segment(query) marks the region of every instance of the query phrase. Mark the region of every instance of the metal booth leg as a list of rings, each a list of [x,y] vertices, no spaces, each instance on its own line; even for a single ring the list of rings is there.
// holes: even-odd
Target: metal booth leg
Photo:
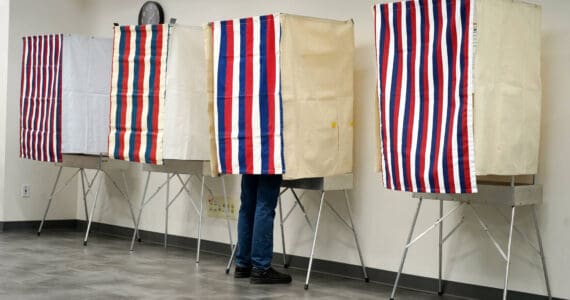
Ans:
[[[82,196],[84,204],[84,208],[85,218],[87,221],[88,217],[87,199],[87,195],[85,187],[85,181],[86,175],[84,169],[80,169],[81,181],[82,192]]]
[[[282,241],[282,248],[283,264],[284,268],[288,268],[287,259],[286,247],[285,243],[284,224],[282,208],[281,197],[280,195],[278,198],[279,211],[280,221],[280,225]]]
[[[310,275],[313,261],[316,244],[318,234],[318,230],[324,201],[325,192],[321,190],[321,196],[318,214],[314,232],[313,237],[312,249],[311,251],[308,268],[305,282],[304,289],[307,290],[309,286]]]
[[[346,191],[345,189],[344,192],[346,203],[348,215],[355,242],[360,260],[363,272],[363,277],[364,275],[365,282],[369,282],[369,278],[367,274],[366,268],[363,257],[360,245],[358,239],[356,230],[353,222],[351,209],[350,202],[347,189]]]
[[[544,251],[540,232],[536,215],[536,205],[532,205],[531,209],[532,209],[533,222],[534,224],[538,242],[539,246],[540,253],[539,253],[541,258],[543,269],[545,281],[548,297],[549,300],[553,299],[552,298],[547,268]]]
[[[135,240],[138,234],[138,231],[144,205],[147,193],[148,186],[151,172],[149,171],[148,170],[144,189],[139,209],[138,217],[136,220],[135,227],[133,233],[130,249],[131,252],[134,251],[134,246]]]
[[[164,248],[167,248],[168,230],[169,209],[170,183],[170,177],[168,172],[166,175],[167,180],[166,185],[166,190],[165,209],[165,223],[164,242]]]
[[[407,245],[410,243],[418,217],[422,202],[422,198],[420,198],[418,202],[418,205],[415,213],[407,240],[403,250],[403,252],[399,268],[395,281],[392,292],[390,298],[392,300],[394,299],[395,293],[397,289],[399,280],[402,272],[405,261],[407,255],[408,249]]]
[[[442,263],[443,249],[442,251],[443,245],[443,219],[439,224],[439,238],[438,245],[439,249],[438,268],[438,295],[442,295],[443,293],[442,280]],[[443,217],[443,200],[440,200],[439,211],[439,216],[441,220]]]
[[[54,197],[56,188],[59,181],[63,166],[60,166],[57,175],[56,179],[53,186],[52,191],[48,199],[48,204],[46,208],[41,222],[36,235],[40,236],[42,229],[44,224],[53,199]]]
[[[508,285],[509,271],[511,255],[512,238],[513,228],[514,224],[516,207],[512,205],[511,219],[510,224],[509,235],[507,253],[506,267],[505,278],[503,296],[503,300],[507,300],[508,289]]]
[[[230,248],[231,252],[230,259],[227,265],[226,270],[226,274],[229,274],[232,263],[236,253],[237,245],[234,245],[231,230],[228,208],[228,202],[226,188],[225,181],[223,176],[221,176],[222,185],[224,200],[224,211],[225,213],[228,232],[230,244]]]
[[[95,196],[95,198],[92,205],[85,235],[83,243],[84,246],[88,245],[87,244],[89,234],[93,219],[93,216],[95,211],[96,205],[99,199],[99,195],[103,179],[102,175],[101,177],[100,175],[97,190]]]
[[[196,263],[199,263],[200,257],[201,241],[202,229],[203,209],[204,188],[205,186],[205,176],[202,175],[200,197],[200,209],[199,216],[198,233],[197,248],[196,259]]]
[[[128,184],[124,170],[121,170],[121,175],[126,192],[123,195],[127,201],[129,206],[129,212],[130,212],[133,223],[133,227],[136,226],[136,220],[131,200],[129,196],[128,195],[129,189]],[[142,241],[140,237],[138,230],[137,232],[137,238],[138,242]],[[117,189],[120,191],[120,190],[116,184]],[[107,176],[111,177],[108,175],[107,175]]]

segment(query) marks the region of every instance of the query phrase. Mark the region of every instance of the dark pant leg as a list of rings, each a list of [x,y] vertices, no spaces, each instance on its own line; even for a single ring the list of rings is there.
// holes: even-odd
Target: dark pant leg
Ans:
[[[254,225],[255,212],[256,208],[259,177],[258,175],[243,175],[241,181],[241,202],[238,219],[238,237],[236,257],[236,265],[242,267],[247,267],[251,266],[251,254],[252,240]]]
[[[280,190],[282,179],[282,175],[262,175],[259,179],[257,195],[257,203],[255,213],[255,217],[253,229],[253,241],[251,253],[251,262],[254,268],[265,269],[270,268],[273,254],[273,232],[275,212]]]

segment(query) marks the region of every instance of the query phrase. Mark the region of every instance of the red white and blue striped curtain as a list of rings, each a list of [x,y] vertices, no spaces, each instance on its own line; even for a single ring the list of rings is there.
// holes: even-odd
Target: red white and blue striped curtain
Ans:
[[[405,191],[437,193],[477,193],[474,159],[472,104],[472,94],[473,20],[474,0],[413,0],[374,5],[376,53],[378,76],[378,92],[383,163],[382,168],[384,185],[389,189]]]
[[[158,25],[128,26],[115,26],[113,57],[109,143],[109,156],[116,159],[155,164],[162,164],[162,146],[163,132],[162,115],[164,108],[166,68],[169,29],[168,25],[162,24]]]
[[[58,162],[62,160],[61,149],[61,124],[62,54],[63,34],[23,37],[23,47],[21,81],[20,108],[20,157],[39,161]]]
[[[214,117],[218,165],[219,172],[223,174],[283,174],[285,170],[283,155],[283,131],[280,78],[280,58],[279,54],[280,36],[280,24],[278,14],[264,16],[213,22],[214,94]]]

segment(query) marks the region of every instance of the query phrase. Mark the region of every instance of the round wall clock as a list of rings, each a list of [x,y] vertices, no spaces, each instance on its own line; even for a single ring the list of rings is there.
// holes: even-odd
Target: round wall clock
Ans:
[[[164,13],[162,7],[158,2],[152,1],[146,1],[142,6],[139,13],[138,20],[138,25],[149,24],[159,24],[164,23]]]

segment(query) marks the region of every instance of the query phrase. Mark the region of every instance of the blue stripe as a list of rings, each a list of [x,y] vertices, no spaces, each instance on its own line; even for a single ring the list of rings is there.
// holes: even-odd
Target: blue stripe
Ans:
[[[389,131],[393,132],[393,128],[397,125],[394,120],[394,114],[395,98],[397,95],[396,91],[397,71],[399,67],[399,54],[398,43],[400,30],[398,26],[399,21],[395,12],[396,8],[392,9],[393,18],[392,16],[394,31],[393,42],[395,50],[394,54],[392,74],[391,89],[391,95],[386,95],[390,98],[389,105],[389,113],[388,117],[390,118],[389,122],[391,126]],[[390,151],[392,170],[391,175],[393,184],[392,188],[394,189],[397,188],[397,182],[398,178],[396,178],[395,174],[398,167],[395,163],[395,151]],[[390,139],[390,143],[393,149],[398,149],[398,145],[394,145],[394,138],[389,132]],[[393,2],[391,5],[395,6]]]
[[[155,109],[156,102],[155,104],[153,100],[153,96],[156,92],[154,89],[155,76],[156,61],[160,59],[157,55],[157,33],[158,25],[151,25],[151,35],[152,35],[150,48],[149,79],[149,93],[148,98],[149,106],[147,116],[147,127],[148,127],[146,135],[147,135],[146,146],[144,156],[144,161],[148,163],[151,161],[152,138],[152,134],[155,130],[152,123],[153,122],[152,113]]]
[[[437,42],[439,39],[438,30],[439,22],[438,17],[437,2],[432,6],[434,17],[434,26],[433,24],[434,32],[434,37],[432,45],[432,62],[433,70],[432,74],[434,83],[434,98],[432,102],[434,103],[434,108],[432,114],[432,136],[430,158],[429,175],[429,179],[431,191],[434,191],[435,182],[437,179],[433,177],[433,172],[437,167],[434,163],[436,152],[435,154],[436,141],[438,132],[437,131],[437,116],[439,108],[438,104],[440,100],[440,96],[438,87],[439,83],[438,76],[437,51]]]
[[[218,68],[217,89],[217,100],[216,98],[217,107],[218,137],[217,135],[219,149],[219,153],[218,153],[220,165],[221,173],[226,173],[225,154],[225,143],[224,138],[225,134],[224,121],[225,82],[226,72],[226,58],[227,44],[226,21],[223,22],[220,22],[220,44]]]
[[[445,191],[450,192],[450,180],[453,180],[453,178],[449,178],[448,172],[450,167],[453,168],[453,163],[449,161],[446,154],[451,146],[452,142],[449,135],[448,130],[454,124],[451,124],[451,106],[455,99],[453,95],[452,76],[452,72],[454,72],[453,65],[453,54],[451,50],[451,40],[452,34],[450,28],[451,22],[449,22],[451,13],[451,9],[452,5],[450,4],[445,6],[446,8],[448,21],[445,35],[446,37],[447,54],[448,72],[447,80],[448,84],[448,95],[447,99],[443,99],[443,101],[447,101],[448,107],[444,131],[444,146],[443,151],[444,155],[443,160],[444,183]]]
[[[259,97],[260,101],[259,106],[260,110],[261,150],[261,173],[265,175],[268,171],[269,147],[269,131],[268,127],[269,119],[268,121],[269,113],[268,101],[267,62],[266,36],[267,28],[267,20],[266,16],[261,16],[260,19],[260,86]]]
[[[425,64],[426,57],[424,56],[424,52],[426,45],[424,42],[425,37],[424,34],[424,30],[427,30],[427,26],[426,22],[423,17],[423,11],[425,11],[425,5],[422,1],[420,4],[420,11],[421,11],[419,20],[420,24],[420,30],[416,33],[419,35],[420,45],[420,50],[419,73],[415,75],[420,77],[419,82],[419,90],[415,92],[419,94],[420,99],[418,107],[419,111],[417,145],[415,156],[416,163],[415,176],[419,187],[421,187],[422,177],[419,166],[422,162],[424,160],[424,156],[421,147],[424,138],[423,133],[423,126],[424,120],[423,116],[425,112],[425,106],[424,99],[428,99],[429,95],[425,95],[425,84],[423,80],[423,75],[427,72]]]
[[[380,93],[378,98],[379,104],[379,108],[381,113],[380,116],[384,114],[383,102],[381,97],[383,92],[386,92],[382,90],[382,83],[386,80],[382,77],[382,73],[383,65],[382,56],[385,50],[386,45],[385,44],[386,27],[389,26],[388,22],[383,18],[386,5],[379,5],[377,15],[378,21],[381,25],[379,42],[378,44],[379,50],[377,59],[379,68],[378,72],[380,89]],[[387,185],[389,181],[387,174],[387,157],[386,157],[382,147],[381,151],[384,165],[385,167],[384,177],[384,181]],[[382,130],[380,126],[380,132],[379,132],[381,140],[383,140]],[[382,120],[380,118],[380,124],[382,124]]]
[[[410,180],[410,171],[407,167],[407,163],[409,159],[407,155],[407,148],[410,147],[407,142],[408,131],[413,129],[408,127],[408,124],[410,116],[410,109],[412,99],[411,98],[411,86],[414,82],[415,78],[411,77],[411,71],[415,66],[411,64],[412,54],[412,49],[415,45],[412,45],[412,38],[411,15],[409,12],[409,5],[414,5],[414,1],[402,2],[403,12],[406,16],[407,48],[402,52],[407,53],[407,64],[403,66],[403,67],[408,69],[406,83],[405,108],[403,126],[402,148],[401,149],[402,156],[403,176],[404,181],[402,184],[404,190],[409,190],[413,187],[407,185],[408,180]]]
[[[463,58],[466,54],[463,50],[465,44],[467,40],[466,34],[470,33],[466,30],[462,30],[463,35],[460,44],[460,54],[459,58],[460,68],[459,89],[459,93],[461,100],[457,103],[459,104],[458,125],[459,127],[457,131],[458,147],[458,153],[459,175],[461,187],[462,192],[466,186],[466,175],[463,168],[463,164],[465,159],[466,159],[465,154],[463,151],[463,135],[469,133],[464,133],[462,125],[464,122],[462,113],[464,109],[464,104],[463,99],[469,96],[463,88],[463,74],[466,70]],[[467,18],[465,1],[460,1],[461,5],[460,10],[461,25],[465,27],[461,29],[467,29],[469,24],[465,24]]]
[[[246,144],[245,111],[246,76],[246,19],[242,19],[240,22],[240,54],[239,77],[239,107],[238,122],[239,126],[238,141],[239,141],[238,148],[238,158],[240,170],[240,174],[245,174],[247,166],[246,157],[246,152],[245,148]],[[252,78],[248,78],[246,79],[252,80]]]
[[[138,113],[138,109],[137,98],[138,94],[144,92],[139,90],[138,91],[138,87],[140,68],[140,62],[136,61],[141,59],[141,50],[139,46],[140,40],[140,31],[143,26],[137,26],[133,32],[135,40],[135,50],[133,66],[133,76],[131,104],[132,105],[131,120],[131,132],[129,138],[129,160],[134,162],[135,158],[134,156],[135,152],[135,137],[140,133],[140,128],[137,128],[136,120]],[[149,113],[153,112],[149,109]]]
[[[122,142],[120,139],[120,132],[125,129],[121,125],[121,116],[123,107],[121,101],[121,93],[119,92],[116,96],[116,103],[115,126],[116,131],[115,134],[115,139],[114,158],[120,158],[119,148]],[[123,70],[123,66],[122,62],[125,58],[124,55],[126,39],[125,38],[125,27],[119,27],[120,37],[119,42],[118,65],[118,79],[117,86],[119,91],[122,89],[121,84],[123,80],[125,70]]]
[[[280,129],[280,133],[281,153],[281,157],[282,173],[285,173],[286,171],[284,156],[283,131],[283,113],[282,104],[281,83],[281,75],[279,72],[279,88],[278,93],[279,101],[280,125],[279,123]],[[281,30],[281,26],[279,25],[280,36],[278,37],[280,38],[279,43],[281,42],[281,36],[282,38]],[[276,64],[280,64],[280,61],[276,61]],[[280,47],[280,45],[276,45],[276,47]]]

